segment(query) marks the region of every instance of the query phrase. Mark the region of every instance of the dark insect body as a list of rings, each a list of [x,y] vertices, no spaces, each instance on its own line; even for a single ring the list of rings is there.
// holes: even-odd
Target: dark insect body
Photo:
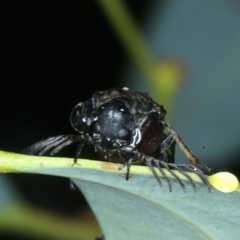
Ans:
[[[172,127],[164,121],[166,111],[163,106],[157,103],[146,93],[131,91],[127,88],[121,89],[111,89],[107,91],[101,91],[95,92],[89,100],[77,104],[71,113],[70,120],[73,127],[79,134],[77,135],[62,135],[46,139],[36,143],[23,151],[27,154],[37,154],[42,155],[49,151],[50,155],[54,155],[70,144],[78,142],[78,146],[75,154],[74,163],[77,163],[77,159],[81,154],[83,147],[87,144],[93,147],[99,159],[102,160],[122,163],[121,169],[127,166],[126,181],[130,176],[130,164],[145,164],[150,168],[161,187],[162,182],[155,168],[156,167],[167,181],[170,191],[172,191],[172,185],[163,168],[167,169],[170,173],[180,184],[185,192],[185,186],[182,180],[176,174],[173,170],[177,170],[188,179],[196,192],[195,183],[187,172],[194,172],[200,177],[210,192],[211,187],[206,177],[200,169],[210,172],[211,169],[202,164],[190,151]],[[177,143],[190,161],[192,164],[175,164],[171,158],[171,153],[174,149],[175,142]]]

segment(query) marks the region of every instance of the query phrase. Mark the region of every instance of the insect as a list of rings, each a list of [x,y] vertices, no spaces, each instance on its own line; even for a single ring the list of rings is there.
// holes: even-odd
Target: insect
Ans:
[[[135,91],[131,91],[125,87],[120,89],[113,89],[95,92],[91,98],[76,105],[72,111],[70,117],[71,126],[80,134],[76,135],[62,135],[45,139],[32,145],[23,151],[27,154],[36,154],[43,155],[50,150],[50,155],[54,155],[67,146],[76,142],[78,143],[74,159],[74,164],[77,163],[77,158],[80,156],[85,145],[88,145],[92,147],[100,160],[117,162],[122,164],[119,169],[126,167],[127,171],[125,177],[127,181],[130,177],[130,164],[145,164],[149,167],[157,180],[160,186],[162,186],[162,182],[156,170],[157,168],[166,180],[170,191],[172,191],[172,185],[170,180],[163,169],[167,169],[170,173],[179,183],[184,191],[186,190],[183,182],[173,170],[177,170],[188,179],[196,192],[196,187],[194,182],[188,173],[189,171],[197,174],[201,179],[210,192],[211,187],[206,177],[201,169],[211,173],[211,169],[200,162],[190,151],[170,124],[164,121],[166,111],[163,106],[157,103],[146,93]],[[176,142],[191,162],[190,164],[176,164],[170,159],[171,152],[174,148]]]

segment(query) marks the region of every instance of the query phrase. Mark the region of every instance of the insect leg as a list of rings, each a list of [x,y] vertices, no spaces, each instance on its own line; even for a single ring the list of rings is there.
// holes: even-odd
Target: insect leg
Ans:
[[[153,159],[151,158],[145,157],[144,160],[145,158],[145,162],[149,167],[153,173],[158,182],[160,186],[161,187],[162,187],[162,183],[160,178],[156,172],[152,164]]]
[[[169,187],[169,191],[172,192],[172,186],[171,182],[169,178],[166,174],[164,170],[162,168],[159,163],[161,162],[157,159],[154,159],[154,162],[156,166],[167,182],[167,183]]]
[[[180,168],[186,170],[186,171],[190,171],[196,173],[200,178],[205,185],[208,189],[209,192],[212,192],[212,188],[207,178],[201,170],[195,166],[190,164],[175,164],[175,165],[180,172]],[[168,165],[172,165],[174,164],[170,164]]]
[[[77,160],[81,153],[84,146],[86,142],[86,140],[81,140],[78,144],[76,152],[75,151],[74,161],[72,165],[72,166],[76,164],[77,164]]]
[[[65,139],[65,141],[63,142],[55,148],[50,152],[50,155],[53,155],[59,152],[64,148],[67,146],[76,142],[82,141],[82,140],[81,136],[75,135],[69,135],[69,137]]]
[[[186,189],[184,184],[182,180],[177,176],[175,172],[173,172],[171,168],[170,168],[168,163],[166,162],[161,161],[157,161],[157,166],[161,164],[161,166],[162,164],[164,168],[165,167],[177,181],[178,181],[182,188],[185,193],[186,191]]]
[[[127,163],[127,172],[125,178],[125,180],[129,180],[130,176],[131,178],[130,171],[130,165],[131,164]]]
[[[130,171],[130,167],[131,163],[134,159],[134,157],[133,157],[129,159],[122,164],[118,169],[121,170],[125,167],[127,166],[127,171],[125,177],[126,180],[130,180],[128,179],[131,178]]]
[[[186,177],[191,184],[195,192],[196,192],[196,187],[195,183],[192,179],[187,173],[183,171],[175,164],[169,164],[169,166],[170,166],[181,173],[182,175]]]
[[[177,133],[170,125],[171,124],[165,123],[166,127],[172,135],[175,141],[176,141],[180,148],[188,159],[193,165],[198,165],[203,169],[210,173],[212,172],[212,169],[208,167],[202,163],[200,161],[190,150],[183,141]]]
[[[173,138],[172,134],[168,133],[170,134],[165,135],[164,133],[165,137],[162,141],[160,145],[161,154],[165,152],[172,144],[174,142],[174,138]]]
[[[81,140],[81,136],[77,135],[58,135],[60,136],[51,137],[44,140],[42,140],[38,142],[23,150],[24,155],[25,154],[32,155],[36,154],[41,155],[45,154],[47,151],[52,150],[50,154],[53,155],[60,151],[65,147],[75,142],[79,142],[77,141]]]
[[[158,182],[159,182],[160,186],[162,186],[161,181],[159,177],[154,169],[154,166],[155,165],[158,169],[167,182],[169,187],[169,191],[172,191],[172,186],[169,178],[166,174],[162,167],[166,168],[174,178],[178,181],[182,188],[184,192],[186,191],[185,186],[183,182],[176,174],[172,169],[174,169],[178,171],[189,180],[195,192],[196,192],[196,186],[192,178],[184,171],[189,171],[193,172],[198,175],[208,189],[210,193],[212,189],[210,184],[207,179],[207,178],[200,169],[197,168],[197,167],[190,164],[177,164],[165,162],[158,159],[152,158],[140,153],[138,153],[138,154],[146,165],[148,165]],[[153,165],[152,162],[153,162],[155,164]]]

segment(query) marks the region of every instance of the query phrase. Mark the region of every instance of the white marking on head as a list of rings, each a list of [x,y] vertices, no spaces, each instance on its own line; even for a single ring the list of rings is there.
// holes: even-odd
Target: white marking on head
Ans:
[[[131,144],[130,143],[130,147],[134,148],[140,141],[141,139],[141,133],[139,129],[137,128],[135,132],[135,135],[133,136],[133,140]]]

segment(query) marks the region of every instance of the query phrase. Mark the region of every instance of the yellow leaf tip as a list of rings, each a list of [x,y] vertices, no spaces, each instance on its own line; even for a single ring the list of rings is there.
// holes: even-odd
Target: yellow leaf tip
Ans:
[[[234,191],[238,189],[239,185],[239,182],[236,176],[231,173],[227,172],[220,172],[207,177],[211,185],[218,190],[225,193],[229,193]]]

